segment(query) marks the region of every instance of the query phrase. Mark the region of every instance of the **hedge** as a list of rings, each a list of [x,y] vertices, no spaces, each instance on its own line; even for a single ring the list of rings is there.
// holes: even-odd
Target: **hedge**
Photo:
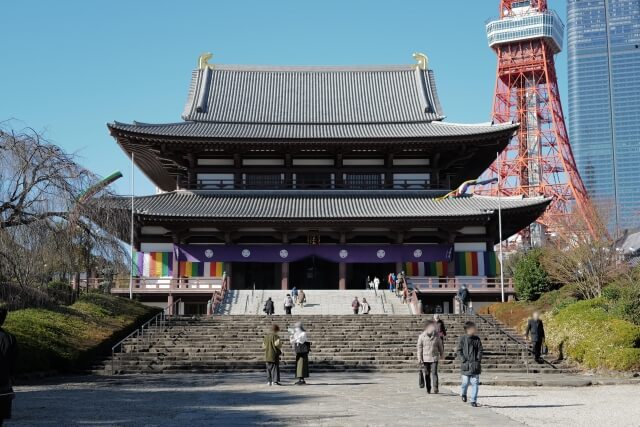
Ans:
[[[556,314],[549,317],[546,324],[547,343],[552,349],[565,355],[589,368],[600,368],[623,371],[640,370],[640,327],[630,322],[615,317],[607,311],[604,299],[598,298],[592,300],[582,301],[571,304],[559,310]]]

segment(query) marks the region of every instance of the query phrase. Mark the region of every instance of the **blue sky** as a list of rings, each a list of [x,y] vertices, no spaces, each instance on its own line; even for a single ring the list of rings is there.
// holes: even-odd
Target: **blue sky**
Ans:
[[[244,64],[332,65],[413,63],[412,51],[426,52],[435,71],[444,110],[451,122],[483,122],[489,120],[495,79],[496,55],[487,47],[483,24],[486,19],[497,15],[499,0],[386,0],[226,0],[111,0],[107,1],[67,0],[21,0],[4,3],[1,8],[0,49],[3,64],[0,68],[0,121],[12,118],[41,131],[67,151],[77,153],[83,165],[103,176],[119,168],[126,176],[114,185],[118,192],[130,194],[130,167],[128,159],[109,135],[105,125],[109,121],[179,122],[186,95],[191,72],[200,53],[210,51],[214,53],[213,63]],[[563,99],[566,103],[566,57],[563,52],[556,58]],[[153,193],[153,185],[138,171],[136,175],[136,194]],[[551,0],[550,5],[565,19],[566,0]]]

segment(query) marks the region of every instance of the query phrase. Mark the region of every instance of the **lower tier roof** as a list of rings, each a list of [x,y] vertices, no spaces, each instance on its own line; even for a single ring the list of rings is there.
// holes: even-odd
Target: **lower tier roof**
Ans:
[[[427,224],[432,223],[464,223],[465,221],[487,223],[497,219],[499,203],[502,209],[505,235],[513,234],[531,223],[543,213],[552,199],[541,197],[525,198],[472,196],[439,200],[442,193],[425,191],[384,191],[292,190],[278,191],[258,190],[252,191],[224,190],[213,192],[181,190],[149,196],[136,197],[134,201],[136,216],[147,224],[158,222],[194,222],[224,224],[240,224],[307,223],[311,226],[322,223],[358,223],[362,222]],[[112,199],[112,207],[130,211],[131,202],[129,198]]]

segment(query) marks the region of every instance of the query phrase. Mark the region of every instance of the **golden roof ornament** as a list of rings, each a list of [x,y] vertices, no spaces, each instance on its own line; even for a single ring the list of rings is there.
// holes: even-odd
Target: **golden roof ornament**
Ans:
[[[428,58],[425,54],[417,52],[412,54],[413,58],[417,61],[416,67],[421,70],[427,70],[428,68],[428,62],[429,62]]]
[[[213,70],[214,66],[214,65],[209,63],[208,61],[213,57],[213,54],[209,52],[205,52],[199,56],[198,63],[198,69],[203,70],[208,68]]]

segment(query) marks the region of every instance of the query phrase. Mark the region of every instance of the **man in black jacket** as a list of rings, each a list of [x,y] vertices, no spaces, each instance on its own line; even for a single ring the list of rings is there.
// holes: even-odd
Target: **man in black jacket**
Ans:
[[[265,304],[263,311],[269,316],[273,315],[275,311],[275,308],[274,303],[271,297],[269,297]]]
[[[545,336],[544,328],[542,320],[541,321],[539,317],[540,315],[538,311],[535,311],[532,316],[528,321],[526,332],[527,339],[530,339],[533,344],[533,348],[535,359],[537,363],[543,363],[541,356],[541,352],[542,346],[544,342]]]
[[[477,331],[475,323],[469,321],[464,324],[465,334],[460,337],[456,351],[458,359],[461,359],[461,374],[462,378],[461,391],[461,397],[463,402],[467,402],[467,390],[470,383],[471,385],[471,406],[478,407],[477,400],[479,381],[479,376],[481,373],[481,362],[483,355],[483,349],[481,339],[476,335]]]
[[[11,418],[13,394],[12,384],[11,380],[15,363],[17,351],[16,341],[14,336],[4,331],[1,327],[8,313],[5,308],[0,307],[0,427],[4,420]]]
[[[456,298],[459,302],[460,308],[460,313],[465,314],[468,310],[468,305],[467,307],[469,296],[469,292],[467,286],[464,284],[462,284],[457,293]]]

